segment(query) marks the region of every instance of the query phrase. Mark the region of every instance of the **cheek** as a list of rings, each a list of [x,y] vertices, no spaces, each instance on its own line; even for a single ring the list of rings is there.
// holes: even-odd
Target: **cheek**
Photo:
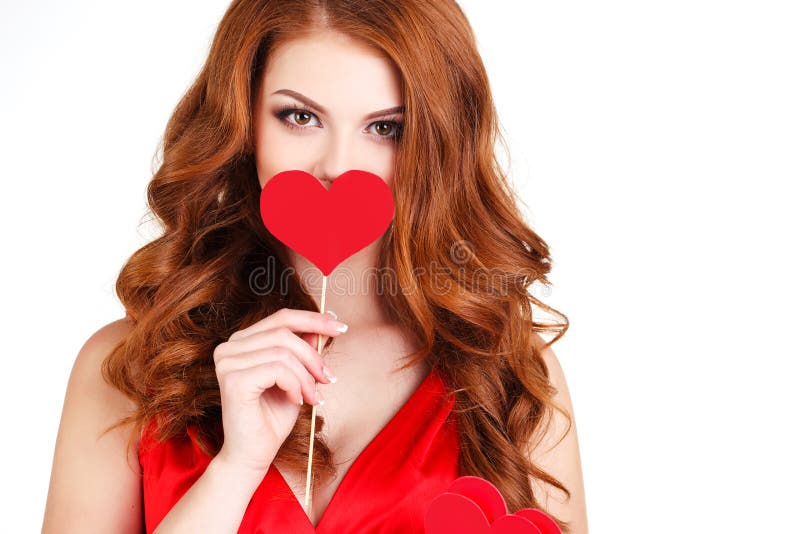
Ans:
[[[261,188],[273,176],[279,172],[292,169],[305,169],[308,165],[310,154],[307,144],[304,144],[299,136],[291,136],[284,127],[272,120],[267,119],[259,126],[258,133],[255,137],[255,147],[256,165],[259,181]]]
[[[355,157],[351,168],[364,170],[374,173],[383,179],[387,184],[391,186],[394,179],[394,171],[396,163],[396,157],[397,149],[395,145],[380,143],[367,139],[362,142],[359,149],[361,153],[360,157]]]
[[[394,180],[394,176],[392,171],[391,168],[382,174],[380,174],[381,178],[390,186],[391,189]]]

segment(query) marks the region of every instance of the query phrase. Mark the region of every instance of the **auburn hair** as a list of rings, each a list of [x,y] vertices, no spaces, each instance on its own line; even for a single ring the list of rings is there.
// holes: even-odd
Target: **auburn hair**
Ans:
[[[137,410],[108,429],[132,422],[140,436],[147,422],[155,419],[157,440],[167,440],[196,425],[199,446],[213,457],[221,446],[221,402],[212,351],[233,333],[284,307],[320,311],[295,274],[284,291],[255,294],[250,277],[271,262],[277,269],[288,268],[286,248],[265,229],[259,214],[260,187],[254,160],[253,107],[270,50],[286,40],[326,29],[341,32],[384,51],[402,74],[405,113],[402,139],[398,141],[392,190],[395,202],[395,220],[382,237],[379,267],[394,272],[397,284],[411,291],[385,291],[381,301],[388,315],[419,338],[421,349],[409,355],[408,367],[425,359],[444,376],[455,401],[453,413],[459,430],[461,475],[481,476],[499,487],[511,512],[527,507],[543,508],[532,493],[532,478],[570,494],[566,486],[529,460],[528,446],[547,429],[555,409],[572,421],[568,412],[556,404],[542,352],[567,331],[568,317],[541,302],[528,289],[536,282],[549,287],[550,253],[546,242],[525,223],[517,197],[495,154],[495,144],[502,139],[486,73],[470,24],[455,0],[234,0],[220,21],[203,68],[172,112],[159,147],[161,159],[147,188],[148,208],[164,233],[131,254],[116,280],[116,294],[133,320],[133,327],[103,362],[102,377],[137,403]],[[304,404],[295,427],[277,454],[281,464],[306,469],[311,405]],[[314,449],[315,479],[334,474],[332,455],[323,438],[324,418],[318,416]],[[558,323],[533,320],[536,306],[561,318]],[[539,333],[555,334],[547,344],[533,341]],[[570,525],[555,517],[566,534]],[[438,265],[435,273],[417,267]]]

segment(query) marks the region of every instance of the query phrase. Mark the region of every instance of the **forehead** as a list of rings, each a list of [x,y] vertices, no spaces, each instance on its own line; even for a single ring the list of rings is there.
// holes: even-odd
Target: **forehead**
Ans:
[[[278,89],[289,89],[300,92],[334,112],[361,114],[378,109],[402,104],[401,75],[392,61],[380,51],[362,42],[340,33],[329,31],[319,31],[278,44],[270,53],[265,67],[263,84],[264,94],[268,96]],[[277,95],[273,98],[289,98]]]

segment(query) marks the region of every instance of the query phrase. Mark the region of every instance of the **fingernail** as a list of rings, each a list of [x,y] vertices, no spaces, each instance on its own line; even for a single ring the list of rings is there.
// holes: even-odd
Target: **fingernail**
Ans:
[[[338,317],[335,312],[332,311],[332,310],[328,310],[324,313],[327,313],[333,316],[335,318],[333,319],[338,319]]]
[[[323,365],[323,372],[328,379],[333,383],[336,383],[337,379],[333,374],[332,372],[327,366]]]
[[[349,328],[347,324],[337,321],[336,321],[332,324],[334,324],[335,328],[338,332],[342,333],[346,332]]]
[[[318,401],[318,405],[322,406],[325,402],[323,398],[322,399],[322,394],[318,391],[315,392],[316,400]]]

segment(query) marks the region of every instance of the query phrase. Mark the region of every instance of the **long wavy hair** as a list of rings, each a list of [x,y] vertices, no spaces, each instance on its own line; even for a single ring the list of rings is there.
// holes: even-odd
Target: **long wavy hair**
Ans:
[[[270,50],[285,40],[320,30],[336,30],[382,50],[402,72],[405,123],[396,153],[394,222],[381,239],[380,268],[396,273],[396,284],[411,290],[383,292],[385,312],[419,339],[422,349],[409,355],[408,367],[425,359],[443,375],[455,400],[453,413],[459,430],[461,474],[480,476],[497,485],[512,512],[525,507],[543,508],[532,493],[531,476],[571,496],[566,486],[529,460],[528,449],[535,435],[543,435],[557,409],[573,424],[568,412],[557,405],[541,351],[562,336],[568,327],[567,317],[535,298],[529,288],[536,282],[547,285],[551,266],[548,245],[524,221],[517,198],[494,152],[498,140],[508,149],[501,135],[487,77],[470,24],[454,0],[234,0],[226,11],[214,36],[206,62],[170,117],[159,150],[163,153],[147,189],[148,208],[164,233],[132,254],[116,280],[116,292],[134,325],[103,363],[103,378],[136,402],[137,410],[105,431],[132,422],[140,433],[148,421],[156,420],[156,439],[167,440],[196,425],[199,446],[213,457],[221,446],[221,402],[212,351],[233,333],[284,307],[320,311],[295,274],[284,291],[254,292],[251,276],[271,263],[279,270],[288,267],[286,249],[264,227],[259,214],[260,187],[254,162],[253,107]],[[302,470],[306,468],[311,407],[305,403],[295,427],[277,454],[281,463]],[[318,433],[314,446],[315,479],[334,473],[331,451]],[[538,322],[533,317],[536,306],[557,316],[560,322]],[[536,333],[555,334],[543,345],[533,340]],[[318,416],[317,432],[324,430],[324,418]],[[555,517],[565,533],[570,525]],[[419,267],[437,265],[435,274]]]

